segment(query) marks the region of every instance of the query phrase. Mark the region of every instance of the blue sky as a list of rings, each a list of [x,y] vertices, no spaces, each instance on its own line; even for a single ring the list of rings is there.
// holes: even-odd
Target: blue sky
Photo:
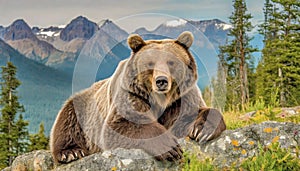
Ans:
[[[7,26],[17,19],[22,18],[31,26],[35,26],[46,27],[52,25],[64,25],[77,16],[82,15],[90,19],[95,22],[99,22],[104,19],[109,19],[113,21],[143,13],[152,13],[161,15],[165,15],[182,18],[196,20],[212,19],[217,18],[222,20],[228,23],[228,18],[231,14],[232,10],[232,0],[149,0],[138,0],[134,1],[130,0],[104,0],[43,0],[0,0],[0,25]],[[264,0],[247,0],[248,9],[254,17],[252,21],[254,25],[263,20],[263,15],[262,11]],[[154,16],[153,23],[156,21]],[[142,24],[148,24],[146,23],[139,23]]]

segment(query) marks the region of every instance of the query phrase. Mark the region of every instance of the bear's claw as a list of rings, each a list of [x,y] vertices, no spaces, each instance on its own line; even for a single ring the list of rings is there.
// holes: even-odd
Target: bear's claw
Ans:
[[[83,150],[79,149],[71,149],[67,150],[64,150],[60,152],[57,156],[57,160],[61,163],[69,163],[69,162],[77,160],[85,156],[85,152],[84,154]]]
[[[181,159],[183,155],[183,153],[181,149],[181,148],[177,149],[172,149],[172,150],[165,153],[161,155],[157,156],[155,156],[156,159],[160,161],[166,161],[164,160],[172,161],[176,161]]]
[[[199,124],[194,124],[194,126],[192,130],[190,132],[189,137],[194,140],[200,142],[205,142],[211,140],[213,138],[215,131],[215,127],[212,125],[205,125],[205,123],[202,127],[202,125],[200,126],[196,126]],[[196,127],[200,127],[202,129],[200,129]]]
[[[222,116],[221,113],[214,109],[205,109],[202,111],[202,115],[200,114],[195,122],[193,123],[189,133],[189,136],[190,138],[199,142],[206,142],[218,136],[222,133],[222,131],[226,129],[226,127]]]
[[[181,145],[176,145],[178,146],[171,148],[173,149],[169,151],[160,155],[154,157],[158,160],[161,161],[169,160],[167,161],[175,161],[180,160],[183,156],[183,152],[180,146]]]

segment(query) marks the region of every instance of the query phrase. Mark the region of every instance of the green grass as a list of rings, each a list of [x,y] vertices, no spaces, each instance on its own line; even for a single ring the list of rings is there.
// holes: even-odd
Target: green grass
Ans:
[[[258,124],[267,121],[287,122],[300,123],[300,117],[299,115],[289,116],[284,116],[284,117],[280,115],[282,113],[281,108],[270,108],[266,107],[268,108],[258,110],[254,110],[257,112],[256,113],[253,117],[248,117],[248,118],[244,116],[246,112],[238,112],[232,111],[223,113],[227,129],[232,130],[253,124]]]
[[[212,159],[207,158],[203,160],[200,160],[199,157],[198,158],[196,154],[191,154],[185,153],[184,156],[184,161],[182,171],[215,171],[220,170],[215,166],[213,165],[212,160]]]
[[[260,170],[262,171],[266,170],[266,171],[270,170],[275,171],[285,171],[300,170],[300,161],[298,157],[299,157],[299,149],[296,150],[296,153],[291,153],[290,149],[281,148],[279,142],[275,142],[270,145],[266,147],[264,147],[260,146],[259,154],[253,157],[247,159],[243,161],[239,169],[239,170],[256,171]]]

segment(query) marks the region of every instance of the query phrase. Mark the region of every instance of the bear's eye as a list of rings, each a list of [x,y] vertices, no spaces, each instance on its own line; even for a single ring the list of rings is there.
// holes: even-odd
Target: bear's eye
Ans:
[[[169,61],[166,63],[170,66],[173,66],[174,65],[174,61]]]
[[[149,62],[147,63],[148,67],[153,67],[154,66],[154,62]]]

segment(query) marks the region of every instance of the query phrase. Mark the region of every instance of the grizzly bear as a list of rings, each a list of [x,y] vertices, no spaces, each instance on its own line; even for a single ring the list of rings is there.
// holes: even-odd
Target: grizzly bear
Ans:
[[[120,147],[130,149],[134,148],[143,150],[154,157],[158,160],[162,160],[175,161],[182,158],[183,154],[180,146],[177,141],[178,138],[187,137],[199,142],[205,142],[217,137],[223,132],[226,128],[222,115],[218,110],[207,107],[201,95],[200,90],[197,85],[197,67],[194,58],[189,50],[193,42],[193,35],[189,32],[182,32],[177,39],[151,40],[144,41],[139,35],[134,34],[128,37],[128,44],[132,51],[131,56],[127,59],[120,62],[114,74],[109,78],[95,83],[90,87],[74,95],[68,99],[58,114],[55,122],[51,131],[50,144],[50,149],[55,161],[61,163],[67,163],[97,152]]]

